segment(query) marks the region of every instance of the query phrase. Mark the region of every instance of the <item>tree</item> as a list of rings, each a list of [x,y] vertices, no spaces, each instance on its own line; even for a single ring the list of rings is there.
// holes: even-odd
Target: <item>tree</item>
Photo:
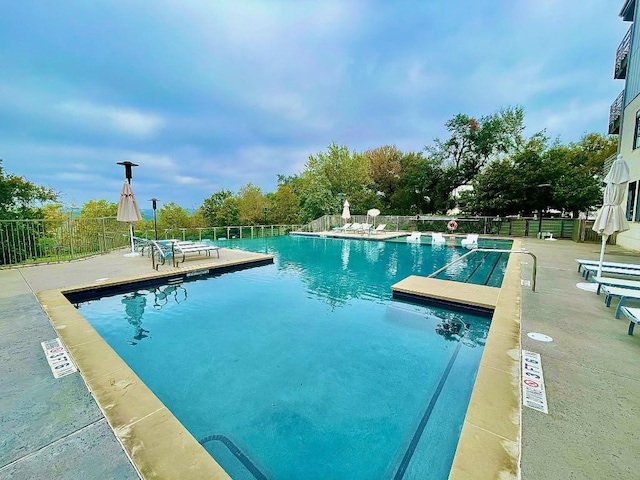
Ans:
[[[225,226],[240,225],[240,215],[239,202],[237,198],[233,197],[227,197],[223,202],[220,208],[216,218],[217,218],[220,226]]]
[[[426,151],[435,159],[440,160],[444,167],[453,167],[452,172],[456,172],[454,188],[468,183],[488,164],[490,160],[502,154],[513,152],[523,145],[522,133],[524,129],[524,113],[521,107],[512,108],[508,107],[493,114],[476,119],[465,114],[458,114],[444,124],[450,133],[450,138],[446,140],[434,139],[434,146],[426,147]]]
[[[84,204],[80,213],[80,217],[87,218],[113,217],[117,216],[118,205],[115,203],[103,199],[101,200],[90,200]]]
[[[402,166],[401,161],[404,154],[394,146],[383,146],[378,148],[366,151],[363,156],[369,161],[370,175],[372,182],[372,188],[375,192],[379,200],[381,210],[392,213],[392,204],[391,200],[400,187],[400,182],[402,170]]]
[[[270,214],[271,218],[278,224],[296,224],[300,222],[300,210],[299,199],[289,185],[280,185],[271,199]]]
[[[302,175],[303,187],[300,195],[303,213],[303,220],[307,221],[318,216],[340,212],[342,208],[342,202],[345,197],[351,204],[352,214],[363,214],[377,202],[377,200],[370,175],[369,161],[364,155],[354,152],[350,152],[346,146],[338,146],[335,142],[330,144],[326,152],[320,152],[315,155],[310,155]],[[309,215],[317,215],[310,218]]]
[[[52,189],[37,185],[19,176],[6,174],[2,166],[2,159],[0,159],[0,219],[17,219],[38,218],[42,216],[41,207],[44,203],[58,200],[58,193]]]
[[[264,209],[267,205],[260,188],[249,183],[241,188],[238,194],[237,202],[237,206],[239,210],[239,219],[241,223],[250,225],[259,224],[264,222]]]
[[[213,194],[208,198],[203,201],[203,204],[200,208],[202,215],[209,226],[224,226],[224,223],[221,221],[220,214],[221,209],[224,202],[227,198],[233,197],[233,193],[228,190],[222,190]]]
[[[189,222],[189,213],[183,208],[172,202],[163,205],[157,212],[157,221],[159,229],[165,229],[186,228]]]

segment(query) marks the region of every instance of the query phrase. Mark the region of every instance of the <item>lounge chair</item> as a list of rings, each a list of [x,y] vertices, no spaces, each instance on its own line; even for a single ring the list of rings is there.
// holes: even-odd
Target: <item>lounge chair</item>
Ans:
[[[610,277],[594,276],[592,280],[598,284],[596,292],[599,295],[602,287],[603,286],[625,287],[632,289],[640,290],[640,281],[636,280],[625,279]]]
[[[466,238],[462,239],[461,244],[463,247],[472,248],[477,248],[479,235],[477,234],[468,234]]]
[[[333,228],[333,231],[339,232],[343,232],[349,229],[352,225],[352,223],[346,223],[341,227],[337,227]]]
[[[602,286],[601,290],[605,295],[605,306],[610,307],[612,299],[615,297],[619,298],[618,305],[615,314],[616,319],[620,319],[621,308],[625,305],[627,300],[631,300],[640,301],[640,290],[621,287],[607,286]]]
[[[219,247],[208,243],[186,241],[170,240],[168,241],[157,242],[162,249],[162,253],[165,258],[171,256],[173,261],[173,266],[177,267],[179,263],[184,262],[187,255],[196,253],[210,256],[212,252],[216,253],[218,258],[220,258]],[[181,260],[178,259],[179,256],[183,256]],[[164,258],[162,262],[164,264]]]
[[[626,268],[636,269],[640,269],[640,264],[626,263],[607,262],[603,262],[603,267]],[[597,260],[576,259],[575,261],[578,263],[578,271],[580,272],[584,265],[599,265],[599,261]]]
[[[357,232],[361,230],[362,226],[360,223],[352,223],[350,227],[346,229],[342,230],[347,233],[352,233]]]
[[[439,232],[433,232],[431,235],[431,243],[434,244],[438,245],[442,245],[446,243],[446,240],[443,234]]]
[[[371,233],[372,228],[371,224],[367,223],[364,223],[360,225],[359,233],[363,233],[361,234],[367,233]]]
[[[407,242],[421,243],[421,233],[419,232],[413,232],[412,234],[405,238]]]
[[[604,273],[621,276],[629,276],[640,277],[640,265],[635,268],[630,268],[608,267],[603,266],[601,273]],[[582,274],[585,279],[588,279],[591,273],[597,273],[599,267],[594,265],[584,265],[582,268]]]
[[[633,308],[625,306],[621,308],[621,312],[631,321],[628,328],[628,335],[633,335],[634,328],[636,324],[640,323],[640,308]]]
[[[371,232],[374,234],[383,233],[386,227],[386,224],[380,224]]]

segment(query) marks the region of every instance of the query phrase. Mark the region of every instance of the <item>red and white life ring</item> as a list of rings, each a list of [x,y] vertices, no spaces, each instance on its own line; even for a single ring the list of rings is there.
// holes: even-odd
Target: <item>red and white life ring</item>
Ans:
[[[447,226],[448,230],[453,231],[455,231],[458,227],[458,225],[456,221],[454,220],[452,220],[448,222]]]

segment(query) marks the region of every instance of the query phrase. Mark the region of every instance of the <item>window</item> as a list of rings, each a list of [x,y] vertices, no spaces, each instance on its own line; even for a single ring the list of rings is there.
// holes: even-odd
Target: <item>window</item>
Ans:
[[[628,189],[627,206],[626,213],[626,217],[628,221],[637,221],[637,210],[636,199],[637,181],[629,182]]]
[[[640,148],[640,111],[639,109],[636,113],[635,129],[634,134],[633,150]]]

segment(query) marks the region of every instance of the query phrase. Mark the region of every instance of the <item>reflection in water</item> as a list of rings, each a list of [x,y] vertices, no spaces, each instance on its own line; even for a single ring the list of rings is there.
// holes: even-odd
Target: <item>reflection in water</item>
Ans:
[[[171,284],[168,285],[141,290],[123,296],[121,303],[125,305],[125,317],[128,323],[134,327],[134,332],[133,339],[126,342],[132,345],[137,345],[139,341],[145,338],[150,338],[150,331],[143,327],[143,317],[145,309],[147,305],[147,298],[153,296],[153,306],[156,310],[160,310],[172,300],[177,304],[181,303],[187,299],[187,291],[185,287],[180,284]]]
[[[121,301],[125,306],[125,310],[126,320],[135,328],[135,332],[133,338],[135,341],[131,340],[127,342],[132,345],[136,345],[141,340],[148,337],[149,331],[142,327],[142,319],[147,302],[146,295],[137,291],[123,297]]]
[[[320,298],[332,306],[346,305],[351,299],[364,297],[380,302],[388,300],[391,296],[391,285],[411,275],[427,276],[468,251],[460,247],[434,248],[427,244],[400,242],[386,242],[360,241],[324,238],[294,237],[269,238],[270,252],[276,256],[275,262],[279,270],[298,276],[306,286],[309,293]],[[455,279],[464,279],[477,270],[479,275],[483,273],[483,269],[478,270],[481,259],[472,257],[453,268],[440,278]],[[250,240],[233,240],[228,247],[260,252],[264,250],[264,243]],[[498,272],[504,269],[499,267]]]

